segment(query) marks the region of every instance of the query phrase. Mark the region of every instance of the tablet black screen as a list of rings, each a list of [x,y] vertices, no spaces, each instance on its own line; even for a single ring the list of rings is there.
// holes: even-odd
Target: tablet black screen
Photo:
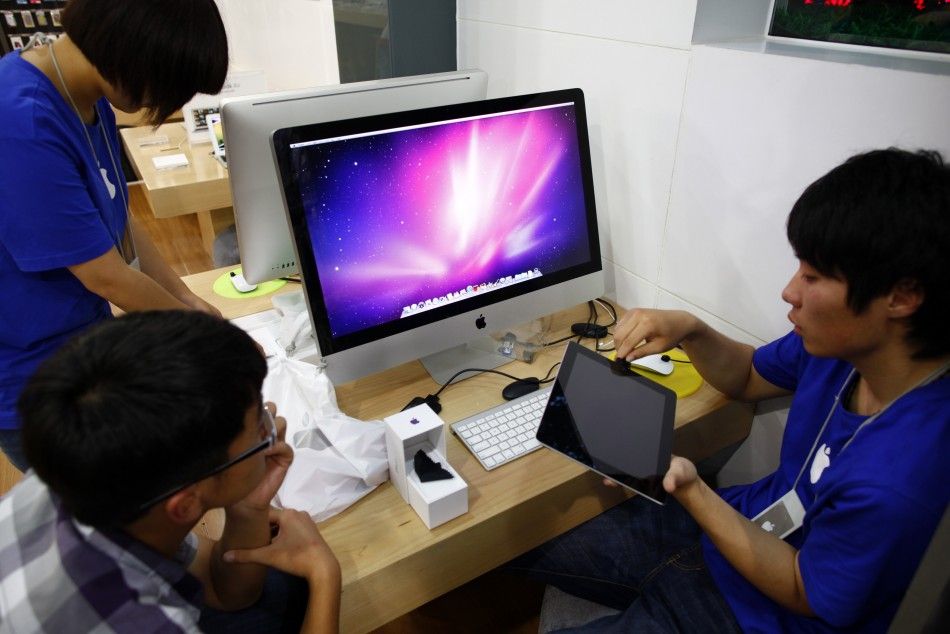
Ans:
[[[621,371],[607,359],[573,342],[568,347],[537,433],[539,442],[662,504],[666,496],[661,480],[669,468],[676,396],[672,391],[635,374]]]

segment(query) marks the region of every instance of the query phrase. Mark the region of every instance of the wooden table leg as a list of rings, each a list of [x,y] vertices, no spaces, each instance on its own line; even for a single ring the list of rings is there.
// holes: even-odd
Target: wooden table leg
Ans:
[[[233,208],[228,207],[208,211],[196,212],[202,244],[207,253],[213,257],[214,239],[218,233],[234,223]]]

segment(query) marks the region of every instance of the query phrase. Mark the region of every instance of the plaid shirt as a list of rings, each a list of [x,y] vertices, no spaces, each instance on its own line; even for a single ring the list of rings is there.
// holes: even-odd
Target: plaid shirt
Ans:
[[[197,539],[191,534],[172,561],[127,535],[117,531],[101,531],[79,523],[63,510],[58,500],[31,470],[0,502],[0,634],[19,632],[196,632],[202,598],[200,582],[185,569],[196,554]]]

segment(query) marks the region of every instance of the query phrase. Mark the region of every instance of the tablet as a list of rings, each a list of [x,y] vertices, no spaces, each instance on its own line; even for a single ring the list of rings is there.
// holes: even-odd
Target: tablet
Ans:
[[[666,495],[661,483],[670,465],[676,398],[674,391],[631,372],[628,364],[617,364],[572,341],[567,348],[537,432],[537,440],[542,444],[586,466],[596,472],[660,504],[664,503]]]

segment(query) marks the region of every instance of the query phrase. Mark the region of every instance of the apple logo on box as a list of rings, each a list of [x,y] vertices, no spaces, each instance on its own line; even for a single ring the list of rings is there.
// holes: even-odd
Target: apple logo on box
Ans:
[[[484,329],[486,326],[486,319],[483,315],[479,315],[475,322],[475,325],[477,329]]]

